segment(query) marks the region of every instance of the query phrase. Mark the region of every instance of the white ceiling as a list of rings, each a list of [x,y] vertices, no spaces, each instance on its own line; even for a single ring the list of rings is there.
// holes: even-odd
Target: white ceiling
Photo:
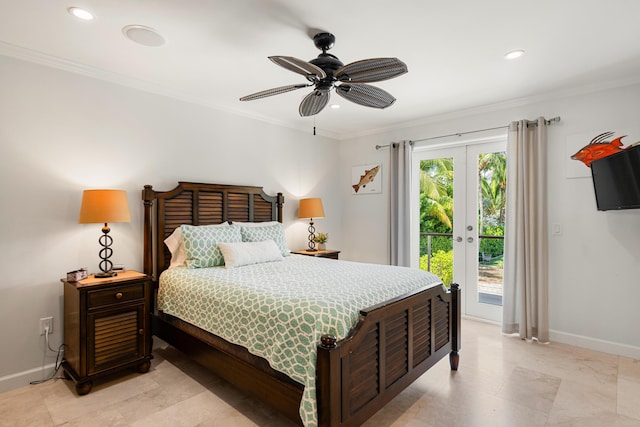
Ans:
[[[315,120],[298,116],[298,105],[310,88],[253,101],[239,102],[241,96],[279,86],[306,82],[304,77],[277,66],[266,58],[271,55],[286,55],[310,61],[319,54],[309,35],[321,30],[335,34],[336,44],[330,52],[346,63],[373,57],[398,57],[408,65],[409,74],[374,84],[396,96],[396,103],[383,111],[353,104],[332,93],[332,101],[342,106],[337,110],[327,108],[315,117],[318,133],[342,139],[453,112],[516,99],[640,82],[639,0],[539,0],[528,2],[516,0],[404,0],[328,0],[312,2],[297,0],[0,0],[0,54],[17,57],[272,122],[280,125],[310,131]],[[163,47],[144,47],[122,36],[122,27],[135,24],[155,28],[168,41]],[[92,22],[82,22],[66,12],[70,6],[83,7],[97,16]],[[525,49],[525,56],[511,62],[502,58],[505,53],[515,49]]]

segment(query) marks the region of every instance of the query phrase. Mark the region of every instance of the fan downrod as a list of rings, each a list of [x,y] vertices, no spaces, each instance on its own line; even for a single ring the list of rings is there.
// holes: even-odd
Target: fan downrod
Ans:
[[[315,46],[319,49],[324,53],[333,47],[335,43],[335,37],[332,33],[324,32],[323,33],[319,33],[314,36],[313,39]]]
[[[335,71],[344,65],[336,56],[326,52],[334,46],[335,42],[335,37],[333,34],[326,32],[322,32],[315,35],[313,38],[315,46],[323,52],[317,56],[318,57],[309,61],[310,63],[319,67],[327,74],[327,77],[321,80],[320,85],[317,89],[322,90],[329,90],[333,88],[333,84],[336,80],[333,76]]]

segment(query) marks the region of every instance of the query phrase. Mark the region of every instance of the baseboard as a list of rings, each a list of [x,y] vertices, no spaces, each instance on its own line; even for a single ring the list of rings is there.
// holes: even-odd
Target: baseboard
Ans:
[[[25,371],[5,376],[0,378],[0,393],[16,389],[30,384],[30,382],[35,381],[42,380],[44,371],[44,378],[49,378],[52,374],[55,367],[55,362],[44,367],[40,367]]]
[[[551,342],[556,342],[575,346],[611,354],[623,356],[638,360],[640,360],[640,347],[623,344],[569,333],[555,330],[549,330],[549,338]],[[463,315],[461,318],[494,325],[501,327],[501,323],[470,316]]]
[[[627,357],[640,360],[640,347],[634,346],[588,337],[568,333],[554,330],[550,330],[549,335],[550,341],[562,343],[608,353]]]
[[[462,314],[461,317],[463,319],[471,320],[476,322],[494,325],[500,327],[501,323],[496,321],[485,319],[478,317],[471,316]]]

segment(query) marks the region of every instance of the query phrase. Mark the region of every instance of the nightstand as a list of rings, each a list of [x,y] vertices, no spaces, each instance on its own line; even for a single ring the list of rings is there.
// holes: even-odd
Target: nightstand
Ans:
[[[93,379],[111,374],[135,366],[140,373],[146,373],[150,369],[151,351],[151,320],[150,315],[151,277],[135,271],[124,271],[112,278],[96,278],[92,275],[85,279],[73,283],[61,278],[64,285],[64,358],[62,365],[66,377],[74,381],[79,395],[84,395],[91,391]]]
[[[292,251],[292,253],[302,255],[318,257],[334,259],[339,259],[339,255],[340,251],[334,250],[330,250],[320,250],[312,251],[306,250]]]

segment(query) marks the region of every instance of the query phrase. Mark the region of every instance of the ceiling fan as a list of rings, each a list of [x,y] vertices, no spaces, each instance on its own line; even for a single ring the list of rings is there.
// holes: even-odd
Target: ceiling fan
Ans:
[[[313,38],[315,46],[323,52],[318,57],[307,62],[293,57],[285,56],[270,56],[269,59],[278,65],[289,70],[305,76],[309,83],[303,84],[296,84],[269,89],[245,96],[240,98],[241,101],[248,101],[284,93],[303,88],[314,86],[313,91],[304,98],[299,107],[299,112],[302,117],[316,115],[328,104],[331,89],[335,89],[336,93],[346,99],[363,106],[383,109],[392,105],[396,100],[391,94],[375,86],[367,84],[393,78],[408,72],[406,64],[396,58],[376,58],[361,60],[345,65],[335,56],[326,52],[335,44],[335,35],[324,32],[316,34]]]

